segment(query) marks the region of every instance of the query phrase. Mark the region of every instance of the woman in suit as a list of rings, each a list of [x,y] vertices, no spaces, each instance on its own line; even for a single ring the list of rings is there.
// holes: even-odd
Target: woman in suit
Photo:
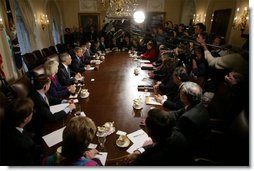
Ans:
[[[82,116],[78,116],[71,119],[68,123],[66,127],[63,132],[63,143],[62,150],[61,154],[54,154],[45,158],[42,163],[42,165],[46,165],[50,166],[54,165],[75,166],[96,166],[101,165],[101,163],[99,159],[94,159],[95,155],[99,153],[96,149],[94,149],[86,151],[89,144],[93,139],[95,135],[96,129],[95,122],[94,124],[93,120],[87,117]]]
[[[147,44],[147,49],[145,53],[140,55],[142,59],[151,60],[149,61],[153,62],[157,60],[157,56],[158,54],[157,50],[154,46],[153,42],[151,41],[150,40]]]
[[[50,89],[49,90],[49,94],[54,97],[60,98],[64,98],[69,96],[70,94],[74,94],[76,90],[76,89],[75,85],[71,85],[67,87],[65,87],[60,84],[56,75],[58,71],[58,67],[59,63],[55,60],[50,60],[52,59],[48,60],[47,60],[44,65],[46,74],[50,77],[51,81]]]

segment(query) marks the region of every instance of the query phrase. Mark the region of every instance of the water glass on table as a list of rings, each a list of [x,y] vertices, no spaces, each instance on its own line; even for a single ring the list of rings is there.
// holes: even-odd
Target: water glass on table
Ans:
[[[100,148],[104,149],[103,148],[105,147],[106,137],[106,133],[105,132],[101,132],[97,131],[96,135],[98,139],[98,141]]]

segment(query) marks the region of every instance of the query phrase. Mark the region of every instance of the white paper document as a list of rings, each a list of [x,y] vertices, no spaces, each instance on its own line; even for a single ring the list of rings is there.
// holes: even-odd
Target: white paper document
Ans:
[[[140,129],[136,131],[127,135],[127,136],[133,143],[140,142],[144,142],[144,139],[145,141],[148,137],[147,133],[142,129]]]
[[[139,62],[144,63],[150,63],[152,62],[148,60],[144,60],[140,59]]]
[[[50,147],[51,147],[61,142],[62,142],[62,137],[63,131],[65,127],[61,128],[53,132],[42,137],[49,148]]]
[[[70,103],[65,103],[61,104],[50,106],[50,110],[52,113],[53,114],[60,111],[65,109],[69,104]]]
[[[142,146],[143,145],[145,141],[149,140],[150,138],[144,130],[140,129],[141,130],[138,130],[134,132],[127,135],[127,136],[133,143],[133,145],[128,148],[127,151],[129,153],[131,153]]]
[[[155,97],[147,96],[145,101],[147,105],[160,105],[161,107],[162,104],[156,101]]]
[[[96,153],[95,158],[98,158],[101,162],[104,167],[106,162],[107,156],[108,153],[106,152],[99,152],[99,154],[97,154]]]

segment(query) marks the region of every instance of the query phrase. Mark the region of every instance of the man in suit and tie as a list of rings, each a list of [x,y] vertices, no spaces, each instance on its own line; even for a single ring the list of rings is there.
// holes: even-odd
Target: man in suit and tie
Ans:
[[[30,98],[24,97],[26,98],[18,98],[12,101],[7,110],[8,115],[6,115],[4,125],[5,131],[4,129],[4,134],[1,140],[2,141],[1,152],[4,154],[2,159],[3,165],[16,166],[22,166],[39,165],[40,154],[40,149],[29,136],[25,130],[25,126],[32,120],[33,114],[34,103]]]
[[[205,107],[204,106],[201,100],[202,94],[202,88],[197,84],[193,82],[184,82],[180,88],[180,98],[184,106],[183,108],[176,111],[171,112],[169,113],[174,115],[176,119],[176,128],[178,129],[184,134],[191,146],[195,148],[202,144],[203,140],[205,139],[209,132],[209,114]]]
[[[73,72],[70,68],[69,65],[71,64],[72,60],[71,56],[67,53],[63,53],[59,55],[59,57],[61,62],[59,63],[57,76],[59,81],[62,86],[69,86],[74,84],[78,82],[78,80],[81,80],[82,78],[81,74],[79,72],[77,73]]]
[[[95,55],[91,50],[91,42],[89,41],[88,40],[84,46],[83,44],[82,48],[85,50],[83,56],[83,62],[85,65],[89,65],[91,60],[92,60],[93,56],[94,55]]]
[[[47,96],[47,93],[50,87],[51,82],[49,77],[44,74],[35,77],[34,82],[34,90],[31,91],[29,95],[34,102],[36,111],[32,120],[31,125],[29,125],[31,130],[35,133],[35,139],[40,141],[42,136],[44,132],[45,126],[46,124],[52,122],[50,123],[55,122],[67,116],[70,112],[76,108],[75,104],[70,99],[69,101],[51,97],[52,96]],[[53,105],[59,104],[61,103],[69,103],[69,104],[65,109],[55,113],[50,112],[50,106]]]
[[[83,55],[83,49],[80,47],[76,47],[74,50],[75,55],[72,60],[70,67],[73,71],[77,73],[79,72],[81,73],[85,71],[85,70],[84,66],[85,67],[82,61]]]

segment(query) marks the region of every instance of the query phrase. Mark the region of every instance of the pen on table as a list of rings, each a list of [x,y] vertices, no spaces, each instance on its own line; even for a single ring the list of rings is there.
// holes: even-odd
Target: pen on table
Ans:
[[[101,153],[96,153],[96,155],[104,155]]]

